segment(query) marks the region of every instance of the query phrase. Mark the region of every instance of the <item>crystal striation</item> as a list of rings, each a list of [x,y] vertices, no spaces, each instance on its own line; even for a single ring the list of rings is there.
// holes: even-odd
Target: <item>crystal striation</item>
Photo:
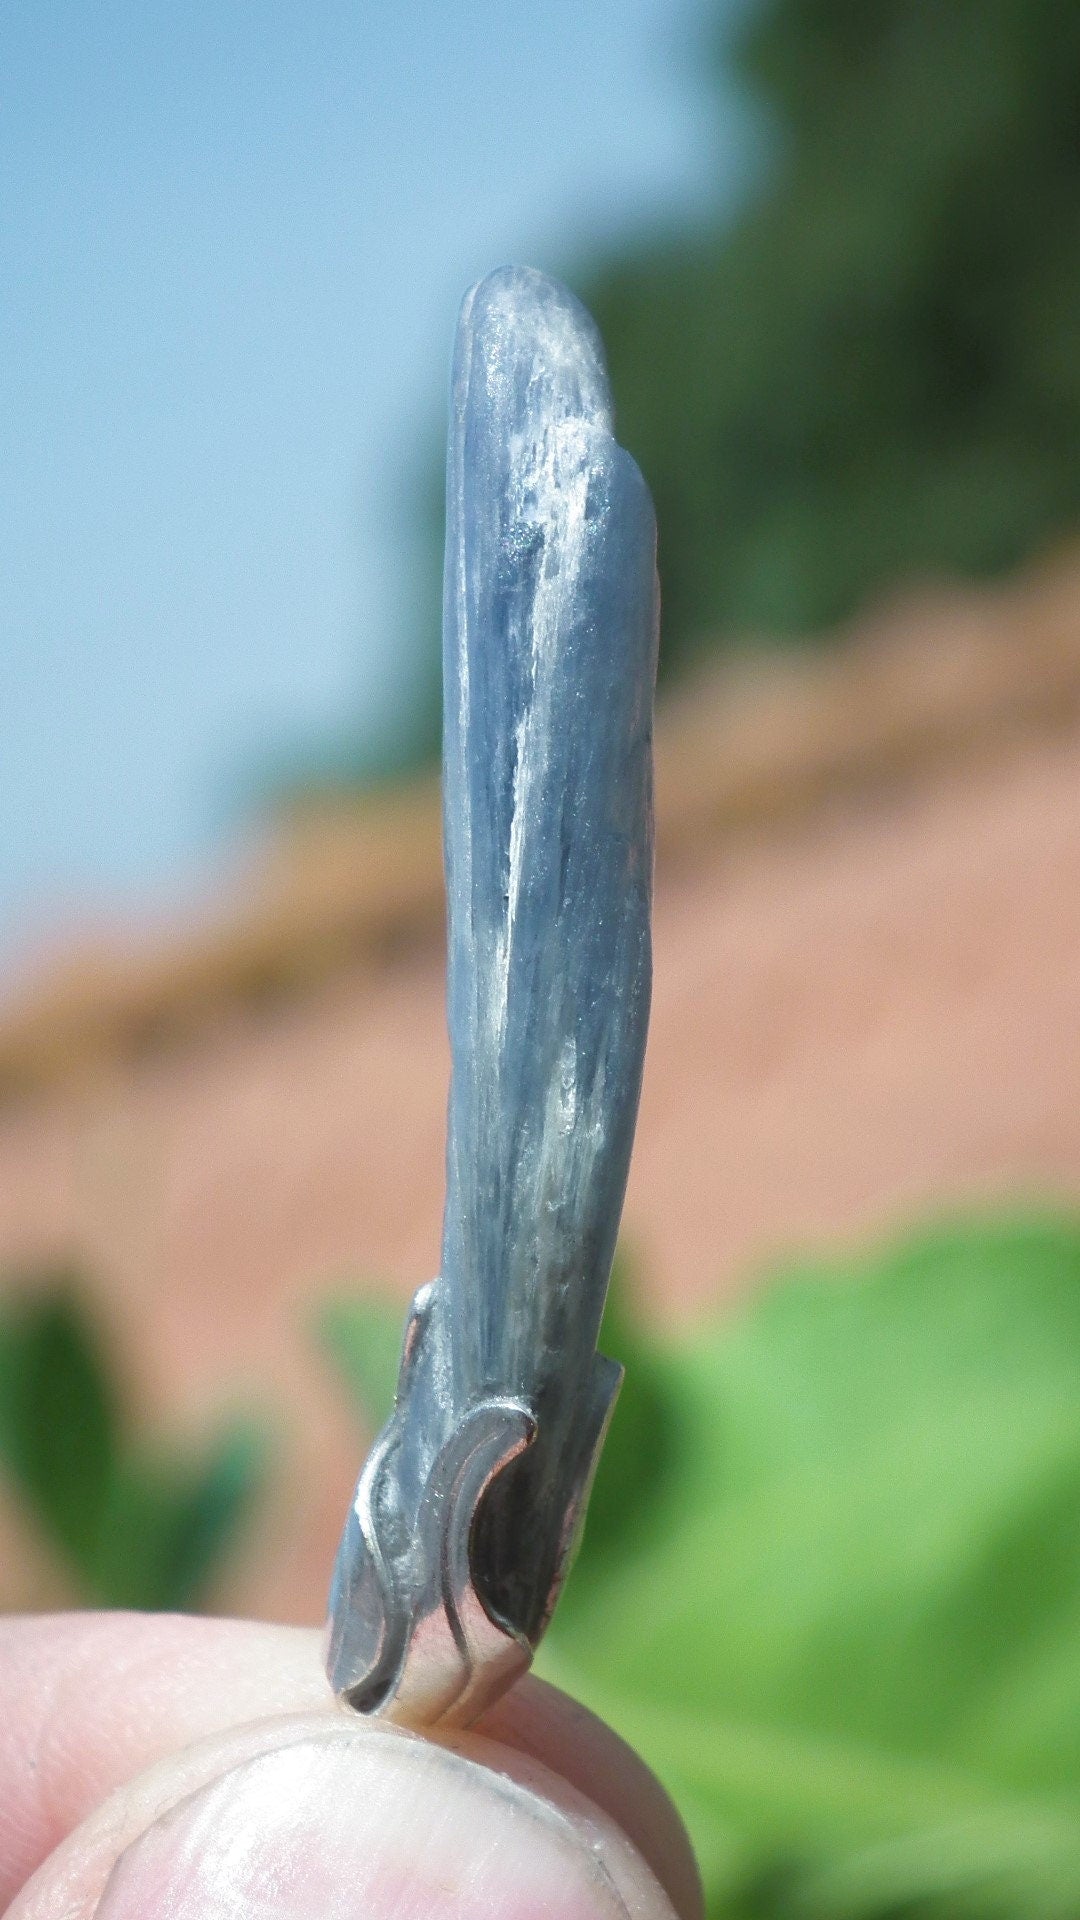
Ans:
[[[621,1370],[595,1349],[624,1195],[640,1088],[649,1005],[652,850],[651,736],[658,621],[654,518],[647,489],[632,458],[616,443],[601,343],[589,315],[565,288],[531,269],[502,269],[472,289],[462,307],[453,372],[444,593],[444,832],[448,917],[448,1013],[452,1058],[441,1276],[414,1303],[394,1415],[364,1469],[340,1550],[331,1602],[331,1681],[357,1706],[419,1720],[468,1720],[525,1664],[545,1625],[568,1563]]]

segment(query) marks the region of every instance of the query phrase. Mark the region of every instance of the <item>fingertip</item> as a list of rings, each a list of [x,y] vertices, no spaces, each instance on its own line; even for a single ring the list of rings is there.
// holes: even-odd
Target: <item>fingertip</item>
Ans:
[[[17,1901],[9,1920],[222,1920],[356,1920],[457,1920],[672,1920],[672,1907],[646,1862],[614,1822],[530,1757],[477,1740],[482,1757],[341,1713],[248,1731],[226,1746],[189,1757],[171,1779],[161,1770],[99,1814],[82,1835],[74,1835]]]
[[[70,1899],[55,1912],[81,1919],[95,1910],[83,1896],[91,1878],[116,1856],[183,1794],[200,1791],[211,1776],[288,1740],[296,1720],[354,1730],[382,1742],[388,1733],[336,1708],[322,1672],[319,1634],[247,1623],[128,1615],[81,1615],[0,1623],[0,1694],[6,1705],[0,1736],[0,1911],[51,1851],[58,1848],[34,1886],[66,1877]],[[547,1800],[569,1818],[596,1819],[621,1833],[683,1920],[699,1920],[702,1896],[693,1858],[676,1810],[641,1760],[589,1711],[532,1676],[499,1702],[469,1734],[446,1740],[444,1749]],[[63,1838],[101,1802],[102,1810],[66,1845]]]
[[[8,1616],[0,1624],[0,1840],[0,1912],[49,1851],[114,1790],[177,1749],[261,1717],[334,1707],[322,1669],[319,1634],[308,1630],[248,1622],[114,1612],[87,1612],[36,1616]]]
[[[551,1775],[565,1780],[620,1827],[647,1862],[681,1920],[702,1920],[704,1899],[699,1870],[684,1823],[665,1789],[639,1755],[608,1725],[580,1703],[534,1675],[528,1675],[489,1710],[473,1730],[472,1737],[495,1742],[540,1762]]]

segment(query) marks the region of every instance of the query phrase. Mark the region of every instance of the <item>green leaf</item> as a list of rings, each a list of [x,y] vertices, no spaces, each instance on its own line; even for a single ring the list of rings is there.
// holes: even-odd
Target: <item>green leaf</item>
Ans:
[[[1069,1221],[1023,1220],[935,1229],[866,1264],[807,1268],[770,1287],[732,1324],[653,1351],[652,1378],[669,1438],[662,1496],[642,1505],[635,1539],[620,1532],[616,1551],[595,1554],[588,1579],[572,1579],[541,1654],[541,1669],[582,1696],[642,1750],[681,1803],[702,1856],[714,1915],[1074,1914],[1080,1907],[1080,1227]]]
[[[673,1420],[664,1367],[635,1315],[633,1265],[622,1248],[615,1261],[598,1342],[600,1352],[623,1363],[625,1373],[597,1469],[581,1543],[577,1554],[572,1593],[581,1593],[595,1575],[602,1577],[623,1551],[635,1546],[655,1509],[662,1509],[672,1478],[680,1471],[677,1454],[678,1420]]]
[[[382,1426],[392,1410],[401,1357],[405,1307],[383,1295],[339,1296],[322,1304],[315,1321],[316,1338],[323,1352],[328,1356],[364,1421],[374,1431]]]
[[[92,1562],[116,1467],[118,1446],[116,1396],[102,1353],[98,1335],[78,1297],[73,1274],[60,1270],[34,1279],[16,1275],[0,1318],[0,1466],[77,1576],[85,1578]]]
[[[249,1422],[228,1428],[202,1460],[135,1445],[123,1432],[120,1416],[124,1395],[73,1273],[58,1271],[17,1277],[0,1317],[0,1468],[69,1569],[80,1598],[94,1605],[170,1609],[194,1606],[202,1599],[213,1571],[252,1502],[265,1470],[265,1444],[260,1430]]]
[[[92,1597],[98,1605],[155,1610],[191,1609],[199,1605],[222,1556],[245,1521],[266,1475],[266,1440],[261,1428],[246,1422],[225,1430],[204,1459],[187,1462],[134,1454],[115,1477],[92,1571]]]

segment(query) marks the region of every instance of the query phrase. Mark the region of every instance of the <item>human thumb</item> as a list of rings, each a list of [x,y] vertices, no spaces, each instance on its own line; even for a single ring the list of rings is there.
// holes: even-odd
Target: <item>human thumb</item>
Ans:
[[[348,1715],[323,1713],[249,1727],[167,1762],[114,1796],[45,1863],[12,1908],[9,1920],[208,1920],[491,1920],[670,1920],[674,1908],[624,1830],[580,1792],[531,1757],[487,1739],[461,1737],[450,1746]]]

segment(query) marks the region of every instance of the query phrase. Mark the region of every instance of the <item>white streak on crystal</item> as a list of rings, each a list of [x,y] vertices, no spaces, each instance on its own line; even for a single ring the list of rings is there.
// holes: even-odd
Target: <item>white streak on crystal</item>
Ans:
[[[534,829],[540,812],[532,807],[532,793],[543,779],[551,733],[551,711],[558,694],[557,679],[565,609],[575,593],[585,547],[589,460],[596,430],[591,421],[573,417],[554,424],[537,441],[518,436],[512,444],[510,471],[514,487],[510,520],[512,530],[539,527],[543,544],[533,608],[530,641],[531,691],[516,728],[505,922],[497,938],[495,1029],[500,1041],[504,1038],[512,948],[524,861],[525,836],[531,819]]]

